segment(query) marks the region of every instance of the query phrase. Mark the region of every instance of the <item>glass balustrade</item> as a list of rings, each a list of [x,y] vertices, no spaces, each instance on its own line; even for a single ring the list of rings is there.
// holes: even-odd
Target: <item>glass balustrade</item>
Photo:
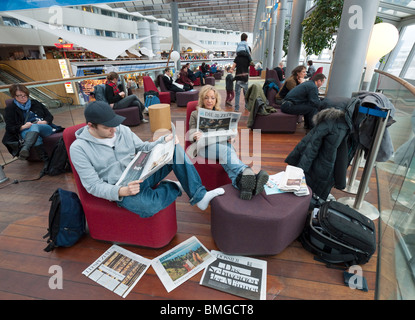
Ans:
[[[379,222],[378,272],[376,299],[415,299],[415,158],[415,88],[402,80],[385,74],[380,74],[377,84],[377,90],[386,95],[395,106],[396,112],[393,118],[396,122],[387,129],[392,139],[395,153],[389,161],[376,164],[376,172],[378,180],[379,204],[380,217]]]

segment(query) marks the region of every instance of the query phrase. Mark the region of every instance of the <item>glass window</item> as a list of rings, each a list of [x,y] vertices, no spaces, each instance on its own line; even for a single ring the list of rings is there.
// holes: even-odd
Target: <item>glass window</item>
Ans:
[[[3,22],[5,26],[19,26],[19,20],[18,20],[14,18],[7,17],[3,17]]]
[[[415,42],[415,25],[410,25],[405,28],[403,32],[404,32],[395,50],[399,50],[398,51],[395,56],[394,60],[390,65],[387,71],[388,72],[396,76],[399,76],[403,66]]]
[[[408,79],[415,80],[415,58],[413,58],[411,62],[405,75],[404,76],[405,79]]]
[[[114,16],[114,12],[108,10],[102,9],[101,10],[101,14],[103,15],[110,16]]]

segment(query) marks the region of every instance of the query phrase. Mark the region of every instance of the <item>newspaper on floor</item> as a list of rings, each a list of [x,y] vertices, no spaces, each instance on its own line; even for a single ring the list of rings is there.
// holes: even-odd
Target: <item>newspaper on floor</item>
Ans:
[[[81,273],[83,274],[92,280],[122,297],[125,298],[144,274],[151,264],[151,260],[145,258],[131,252],[116,245],[113,245],[105,252],[92,264]]]
[[[173,139],[165,143],[160,143],[153,147],[150,151],[146,152],[142,151],[138,152],[134,158],[129,164],[122,174],[118,181],[117,181],[116,185],[126,186],[129,182],[137,180],[144,180],[165,165],[171,161],[173,157],[175,148],[175,127],[173,123],[171,124]]]
[[[165,253],[154,259],[153,258],[152,266],[158,276],[168,292],[171,291],[202,270],[213,261],[216,259],[199,241],[195,236],[193,236]]]
[[[254,300],[266,300],[266,286],[267,262],[262,260],[246,257],[228,255],[218,251],[212,250],[211,253],[217,259],[209,265],[204,271],[200,284],[211,288],[249,299]]]

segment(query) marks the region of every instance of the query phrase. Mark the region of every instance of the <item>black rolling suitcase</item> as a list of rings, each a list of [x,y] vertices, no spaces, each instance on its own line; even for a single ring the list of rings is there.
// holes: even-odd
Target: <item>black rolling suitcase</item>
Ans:
[[[310,215],[306,223],[304,230],[300,236],[300,241],[305,249],[315,254],[317,260],[324,261],[327,265],[336,264],[344,264],[348,266],[367,263],[376,250],[376,234],[374,222],[347,205],[334,201],[330,201],[322,204],[319,210],[317,209]]]

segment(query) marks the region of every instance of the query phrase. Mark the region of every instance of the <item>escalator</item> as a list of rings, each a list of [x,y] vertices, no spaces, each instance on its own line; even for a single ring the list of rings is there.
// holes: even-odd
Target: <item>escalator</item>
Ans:
[[[61,96],[44,86],[42,87],[32,87],[28,88],[30,93],[30,97],[44,104],[48,108],[52,109],[61,107],[66,104],[73,105],[73,98]],[[0,64],[0,85],[7,85],[11,84],[18,83],[34,82],[34,80],[28,77],[19,71],[5,64]],[[9,95],[8,91],[3,94]]]

